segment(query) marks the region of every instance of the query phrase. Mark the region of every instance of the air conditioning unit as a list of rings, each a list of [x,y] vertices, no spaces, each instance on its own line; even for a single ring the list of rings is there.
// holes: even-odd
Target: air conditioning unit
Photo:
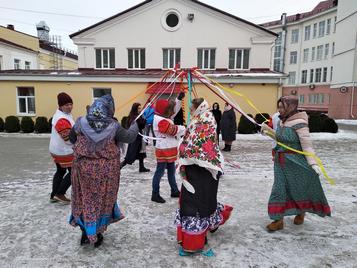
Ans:
[[[309,87],[311,90],[315,89],[315,84],[310,84]]]
[[[292,90],[291,93],[291,95],[297,95],[297,90]]]

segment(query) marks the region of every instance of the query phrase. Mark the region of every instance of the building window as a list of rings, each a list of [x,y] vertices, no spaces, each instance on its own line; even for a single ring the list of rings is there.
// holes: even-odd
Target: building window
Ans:
[[[303,50],[303,62],[306,63],[308,62],[309,52],[309,48],[307,48]]]
[[[311,60],[312,61],[316,60],[315,59],[315,47],[312,47]]]
[[[318,102],[319,104],[323,104],[324,102],[324,95],[325,94],[322,93],[318,94],[318,99],[319,97]]]
[[[314,75],[314,69],[310,69],[310,83],[313,83],[314,79],[313,81]]]
[[[3,64],[3,58],[4,57],[0,56],[0,70],[4,69],[2,68]]]
[[[333,73],[333,66],[331,66],[330,69],[330,81],[332,81]]]
[[[249,69],[249,49],[229,49],[229,69]]]
[[[31,62],[27,61],[25,61],[25,69],[28,70],[29,70],[31,66]]]
[[[291,43],[298,43],[299,35],[299,29],[294,29],[293,31],[292,29],[291,39]]]
[[[199,69],[215,69],[215,49],[198,49],[198,55],[197,59],[198,63],[197,65]]]
[[[105,95],[110,94],[111,96],[111,88],[93,88],[93,101],[94,101],[99,98]]]
[[[323,37],[325,33],[325,21],[321,21],[320,23],[319,21],[319,35],[317,36],[322,37]]]
[[[291,85],[294,85],[295,84],[296,72],[295,71],[293,72],[289,72],[289,79],[288,83]]]
[[[327,67],[324,67],[323,70],[322,82],[327,82]]]
[[[325,44],[325,51],[324,58],[327,59],[329,54],[329,44]]]
[[[17,98],[18,114],[25,115],[35,115],[36,111],[35,110],[35,95],[34,88],[32,87],[18,87],[17,90]]]
[[[181,59],[180,61],[181,53],[181,49],[163,49],[163,69],[174,69],[178,64],[179,66]]]
[[[145,49],[128,49],[128,69],[145,69]]]
[[[334,18],[334,26],[333,33],[337,32],[336,31],[337,17],[336,15]]]
[[[96,55],[96,68],[101,69],[110,69],[115,68],[115,52],[114,48],[106,49],[95,49]]]
[[[275,42],[274,53],[274,65],[273,67],[274,71],[282,72],[282,57],[281,48],[282,34],[280,31],[278,34],[278,37]]]
[[[326,31],[326,35],[329,35],[331,30],[331,19],[327,19]]]
[[[313,38],[316,38],[317,34],[317,23],[314,23],[313,26]]]
[[[299,104],[304,104],[304,96],[306,95],[299,95]]]
[[[335,52],[335,42],[333,42],[332,45],[332,56],[334,56]]]
[[[322,60],[323,52],[323,45],[319,45],[318,47],[317,45],[317,51],[316,60]]]
[[[297,51],[291,51],[290,54],[290,64],[296,64],[297,62]]]
[[[321,81],[322,69],[320,68],[316,68],[315,73],[315,83],[320,83]]]
[[[307,82],[307,70],[302,70],[301,82],[302,84],[306,84]]]
[[[14,69],[16,70],[20,69],[20,60],[18,59],[14,59]]]
[[[311,29],[311,25],[307,26],[305,26],[304,39],[305,41],[310,40]]]

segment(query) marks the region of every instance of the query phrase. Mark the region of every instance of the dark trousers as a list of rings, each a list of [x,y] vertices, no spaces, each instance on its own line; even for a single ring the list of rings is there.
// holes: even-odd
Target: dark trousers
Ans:
[[[171,192],[174,193],[178,192],[178,190],[175,177],[175,162],[170,163],[164,162],[157,162],[157,167],[155,173],[153,177],[152,186],[152,190],[154,194],[159,194],[160,188],[160,181],[163,175],[164,175],[165,169],[167,169],[168,179],[171,188]]]
[[[54,173],[52,188],[51,197],[52,199],[54,195],[64,195],[68,189],[71,185],[71,168],[62,168],[57,162],[56,165],[57,169],[55,175]]]

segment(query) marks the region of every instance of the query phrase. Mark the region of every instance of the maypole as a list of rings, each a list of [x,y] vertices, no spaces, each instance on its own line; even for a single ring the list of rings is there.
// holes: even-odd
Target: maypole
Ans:
[[[189,108],[188,112],[187,125],[189,125],[191,116],[191,111],[190,113],[191,108],[192,98],[192,84],[191,69],[189,69],[187,73],[188,75],[188,94],[189,92],[188,97],[188,110]]]

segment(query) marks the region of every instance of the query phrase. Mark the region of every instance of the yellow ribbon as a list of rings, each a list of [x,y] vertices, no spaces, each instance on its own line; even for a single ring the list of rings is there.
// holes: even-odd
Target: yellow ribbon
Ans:
[[[314,159],[321,170],[322,173],[326,179],[331,185],[335,185],[336,184],[334,180],[330,177],[328,175],[326,171],[320,158],[315,155],[314,153],[303,151],[298,150],[288,146],[280,142],[276,141],[274,133],[273,133],[270,131],[264,131],[267,135],[275,140],[278,145],[286,149],[294,152],[300,154],[314,158]]]

